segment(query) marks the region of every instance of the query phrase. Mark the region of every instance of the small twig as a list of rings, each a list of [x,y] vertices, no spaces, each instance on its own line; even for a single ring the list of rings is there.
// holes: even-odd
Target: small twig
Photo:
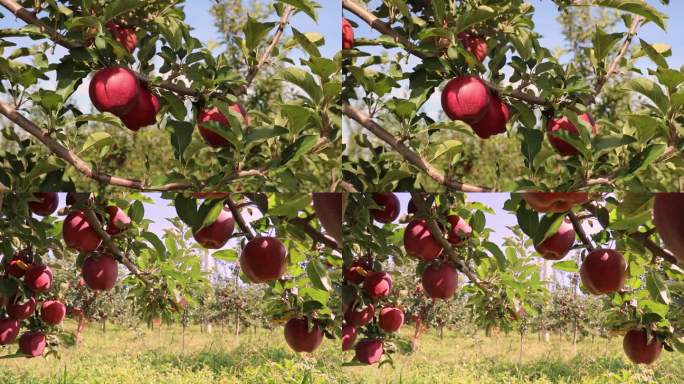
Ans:
[[[255,235],[251,227],[247,224],[238,207],[234,201],[230,197],[226,197],[225,201],[229,207],[234,219],[242,231],[249,240],[255,239]]]
[[[580,221],[576,215],[571,211],[567,212],[567,216],[570,220],[573,226],[575,231],[585,246],[589,251],[593,251],[595,248],[590,239],[584,230]]]
[[[247,77],[247,83],[246,87],[248,87],[256,76],[261,67],[266,63],[269,58],[271,53],[275,47],[278,43],[282,35],[290,17],[291,14],[294,10],[294,6],[288,5],[285,9],[281,18],[279,24],[278,28],[273,38],[271,43],[268,47],[263,53],[254,69],[250,71]]]
[[[625,39],[617,56],[613,60],[610,65],[605,75],[599,78],[596,86],[595,93],[596,94],[600,93],[601,90],[607,81],[613,74],[617,72],[617,68],[620,62],[627,52],[636,33],[643,20],[644,20],[642,16],[636,16],[632,23]]]

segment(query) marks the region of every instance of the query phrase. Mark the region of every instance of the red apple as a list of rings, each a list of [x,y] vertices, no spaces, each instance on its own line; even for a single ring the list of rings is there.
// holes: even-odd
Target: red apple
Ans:
[[[510,117],[510,113],[508,105],[503,102],[498,96],[492,95],[486,112],[480,120],[474,123],[470,124],[474,132],[482,139],[486,139],[492,136],[506,132],[506,125]]]
[[[347,19],[343,17],[342,20],[342,48],[346,50],[352,49],[354,45],[354,30],[352,25]]]
[[[243,271],[249,280],[254,283],[263,283],[277,280],[284,274],[287,268],[287,252],[284,246],[278,239],[271,237],[258,237],[249,241],[244,248],[240,256],[240,264]]]
[[[123,115],[132,109],[138,100],[138,95],[140,91],[140,86],[138,78],[132,71],[124,67],[116,66],[103,69],[97,72],[93,77],[90,83],[89,92],[91,101],[96,108],[101,112],[109,112],[118,115]]]
[[[573,206],[583,204],[589,201],[589,194],[585,192],[524,192],[521,195],[531,209],[544,213],[550,212],[561,213],[571,210]]]
[[[564,117],[549,120],[547,124],[547,135],[550,143],[555,150],[562,156],[570,156],[575,155],[578,153],[577,149],[567,142],[560,138],[555,136],[554,133],[561,130],[566,132],[571,135],[579,136],[579,130],[567,117],[563,116]],[[597,134],[597,128],[593,120],[589,114],[586,113],[579,116],[580,119],[583,120],[591,125],[593,134]]]
[[[483,62],[487,55],[487,45],[486,41],[482,38],[474,35],[468,32],[461,32],[457,36],[467,50],[476,57],[479,62]]]
[[[355,355],[356,359],[365,364],[371,365],[377,363],[381,358],[384,352],[383,345],[381,340],[373,339],[365,339],[357,343],[355,350]]]
[[[442,92],[441,99],[442,107],[447,116],[453,120],[462,120],[470,124],[478,122],[487,113],[489,104],[491,99],[487,85],[479,78],[472,76],[461,76],[453,79],[448,82]]]
[[[432,298],[436,298],[447,299],[453,296],[458,286],[458,274],[456,269],[449,264],[445,263],[437,265],[433,265],[426,267],[422,274],[422,285],[427,295]]]
[[[18,278],[22,278],[30,266],[31,265],[30,258],[27,252],[21,251],[16,253],[10,258],[3,258],[3,265],[4,269],[7,274]]]
[[[6,318],[4,319],[0,319],[0,346],[7,345],[13,343],[18,335],[19,331],[19,323],[16,319]]]
[[[381,309],[379,317],[379,327],[388,332],[397,332],[402,325],[404,321],[404,314],[402,310],[398,308],[392,307],[385,307]]]
[[[81,252],[91,252],[98,248],[102,241],[90,224],[87,219],[85,213],[78,211],[72,211],[66,218],[63,224],[63,237],[66,245]]]
[[[627,264],[622,254],[610,249],[596,249],[588,254],[582,264],[580,270],[580,277],[586,289],[591,293],[595,295],[615,293],[622,289],[627,277]]]
[[[25,356],[29,358],[41,356],[44,352],[46,345],[46,339],[45,335],[41,332],[27,332],[21,335],[19,342],[19,348],[20,352],[28,356]]]
[[[561,260],[567,254],[574,244],[576,234],[572,224],[566,221],[564,221],[555,233],[544,240],[539,244],[535,246],[536,251],[545,259],[550,260]]]
[[[132,131],[137,131],[141,128],[147,126],[156,124],[156,116],[160,109],[160,103],[158,98],[155,94],[151,92],[147,85],[142,85],[138,94],[137,99],[133,107],[127,112],[119,116],[125,126]]]
[[[90,289],[97,291],[108,291],[112,289],[116,283],[118,275],[118,264],[116,261],[110,254],[102,253],[102,254],[90,256],[85,259],[82,266],[81,271],[83,279]]]
[[[10,317],[15,320],[20,321],[24,320],[30,317],[34,312],[36,308],[36,301],[34,297],[25,298],[27,300],[21,303],[16,302],[16,297],[11,297],[6,307],[7,312]]]
[[[58,203],[58,197],[57,193],[51,192],[37,192],[32,195],[39,201],[32,201],[28,203],[31,212],[37,215],[42,216],[47,216],[53,213],[57,209]]]
[[[201,111],[198,117],[198,129],[205,142],[212,147],[230,147],[230,142],[217,133],[210,130],[207,125],[202,123],[215,122],[225,126],[229,126],[229,121],[225,115],[217,108],[213,108]],[[234,104],[230,106],[230,109],[242,115],[244,120],[245,125],[249,125],[249,119],[245,110],[241,105]]]
[[[341,339],[342,341],[342,350],[344,351],[352,349],[357,336],[357,332],[356,327],[350,325],[345,325],[342,329]],[[2,328],[0,328],[0,337],[2,334]]]
[[[433,260],[437,258],[441,254],[443,249],[442,247],[433,236],[429,228],[425,219],[417,219],[410,222],[405,229],[403,239],[405,251],[410,255],[426,261]]]
[[[389,296],[391,292],[392,286],[392,280],[390,275],[386,272],[369,272],[364,281],[363,287],[369,296],[373,299],[377,299]]]
[[[311,330],[309,330],[308,325],[309,321],[305,318],[293,318],[288,320],[284,328],[284,334],[287,344],[296,352],[312,352],[319,347],[323,339],[323,331],[314,320]]]
[[[107,225],[106,232],[111,235],[115,235],[119,234],[129,228],[131,220],[123,210],[118,207],[114,205],[109,205],[106,209],[108,216],[108,220]]]
[[[124,27],[110,21],[106,25],[106,27],[110,32],[116,41],[117,40],[129,53],[133,53],[137,45],[138,41],[134,28],[130,28]]]
[[[371,271],[371,262],[367,259],[363,258],[361,259],[354,260],[350,266],[344,270],[344,279],[351,282],[355,284],[361,284],[365,279],[367,273]]]
[[[632,329],[624,336],[623,343],[623,348],[628,358],[635,364],[651,364],[658,359],[662,351],[663,346],[661,342],[658,338],[654,337],[649,341],[647,333],[644,329]]]
[[[390,192],[385,192],[381,193],[373,193],[372,197],[375,203],[384,208],[380,209],[370,209],[372,217],[378,222],[386,224],[396,220],[400,212],[400,203],[398,197],[394,194]]]
[[[372,304],[368,304],[367,306],[362,308],[356,307],[351,307],[346,310],[344,314],[344,318],[346,323],[351,326],[355,327],[359,327],[364,325],[368,323],[373,320],[375,313],[375,309]]]
[[[224,246],[233,234],[235,221],[229,208],[225,207],[224,208],[214,222],[202,228],[193,235],[194,239],[205,248],[212,249],[219,249]]]
[[[53,279],[53,274],[50,268],[44,265],[36,265],[34,264],[27,270],[25,274],[23,279],[26,286],[30,288],[32,291],[37,293],[45,291],[49,289],[52,283]]]
[[[454,245],[458,245],[464,242],[468,238],[472,235],[472,229],[468,223],[463,219],[456,215],[447,215],[447,220],[451,225],[447,235],[447,239],[450,243]]]
[[[684,233],[681,228],[684,228],[684,194],[680,193],[657,193],[654,199],[653,208],[653,223],[664,244],[680,262],[684,264]]]
[[[46,324],[53,325],[57,325],[63,322],[66,312],[66,308],[65,304],[59,301],[55,300],[48,300],[43,303],[41,309],[41,318]]]
[[[312,198],[313,206],[315,213],[326,233],[335,239],[337,243],[341,245],[343,242],[343,197],[342,193],[313,193]]]

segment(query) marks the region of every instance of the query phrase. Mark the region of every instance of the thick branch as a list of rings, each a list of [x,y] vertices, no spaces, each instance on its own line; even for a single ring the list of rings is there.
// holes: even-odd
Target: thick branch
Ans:
[[[595,248],[592,243],[590,239],[584,230],[578,217],[571,211],[567,212],[567,216],[570,220],[573,226],[575,231],[585,246],[589,251],[593,251]]]
[[[310,225],[309,221],[303,218],[296,218],[288,221],[292,224],[300,228],[315,242],[321,243],[330,248],[336,250],[340,250],[340,245],[332,238],[323,234]]]
[[[446,178],[442,173],[426,160],[418,154],[406,146],[387,131],[372,120],[369,116],[354,108],[347,103],[343,103],[343,112],[362,126],[389,145],[398,152],[410,163],[425,173],[438,183],[452,190],[467,192],[484,192],[491,191],[491,189],[474,185],[466,184]]]
[[[249,240],[251,240],[255,238],[254,232],[253,232],[251,227],[247,224],[242,215],[239,208],[235,203],[230,197],[226,197],[225,201],[229,207],[234,219],[242,231]]]

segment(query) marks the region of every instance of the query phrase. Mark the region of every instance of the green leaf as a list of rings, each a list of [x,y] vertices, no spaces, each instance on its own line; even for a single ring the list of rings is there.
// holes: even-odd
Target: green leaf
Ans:
[[[233,262],[237,261],[238,257],[236,250],[232,249],[223,249],[212,253],[212,257],[218,260],[219,260],[227,262]]]
[[[568,272],[578,272],[579,268],[577,264],[574,260],[567,260],[563,261],[557,262],[553,264],[553,268],[557,270]]]
[[[246,45],[249,50],[255,50],[259,45],[262,40],[268,35],[268,31],[272,29],[276,24],[272,22],[266,23],[261,23],[254,19],[250,16],[248,16],[248,20],[245,24],[244,30],[245,38],[244,40]]]
[[[268,210],[269,215],[278,216],[283,216],[289,218],[293,218],[297,217],[299,212],[309,207],[311,203],[311,199],[309,194],[295,194],[290,198],[284,199],[277,204],[272,207]]]
[[[656,105],[663,115],[666,114],[669,109],[669,102],[661,87],[652,81],[645,78],[635,78],[630,80],[626,84],[626,88],[642,94],[648,98]]]
[[[306,268],[307,274],[309,278],[315,287],[325,290],[329,292],[333,290],[332,284],[329,276],[325,267],[318,259],[314,259],[308,263]]]
[[[593,40],[593,44],[594,54],[596,57],[596,59],[600,61],[606,58],[610,53],[616,43],[621,40],[624,35],[623,33],[617,33],[607,34],[601,29],[597,25]]]
[[[668,288],[661,278],[655,271],[650,271],[646,276],[646,280],[647,288],[650,294],[652,299],[668,305],[669,305],[671,301]]]
[[[482,246],[490,252],[495,258],[497,262],[500,271],[505,271],[507,267],[508,263],[506,258],[503,253],[497,245],[493,243],[488,241],[483,241]]]
[[[164,245],[157,235],[151,232],[143,231],[141,236],[149,242],[153,246],[157,253],[160,258],[164,258],[166,254],[166,249]]]
[[[284,165],[291,161],[298,159],[302,155],[308,152],[312,148],[314,147],[318,140],[318,135],[305,135],[296,140],[296,142],[286,148],[283,152],[281,161],[281,165]]]
[[[666,59],[651,46],[647,42],[640,38],[641,47],[650,59],[659,67],[668,68],[668,65]]]
[[[93,133],[88,136],[83,144],[79,153],[80,154],[92,148],[99,148],[109,144],[113,142],[113,140],[110,134],[106,132],[99,131]]]
[[[661,28],[661,29],[666,30],[666,22],[667,16],[663,14],[653,7],[642,0],[599,0],[595,2],[595,5],[611,8],[636,14],[642,16],[647,20],[653,22]],[[585,6],[583,4],[578,6]]]
[[[280,2],[288,4],[298,9],[306,14],[315,21],[318,21],[316,9],[320,7],[317,3],[310,0],[277,0]]]
[[[105,9],[104,14],[105,21],[109,21],[116,17],[120,15],[131,11],[141,6],[140,1],[136,0],[113,0],[109,1]]]
[[[495,10],[487,6],[481,5],[476,8],[459,14],[456,21],[457,32],[461,32],[471,26],[486,20],[496,17],[498,14]]]
[[[181,220],[191,228],[195,228],[199,219],[197,215],[198,214],[197,209],[196,200],[187,197],[182,194],[177,194],[174,200],[175,209],[178,216]]]

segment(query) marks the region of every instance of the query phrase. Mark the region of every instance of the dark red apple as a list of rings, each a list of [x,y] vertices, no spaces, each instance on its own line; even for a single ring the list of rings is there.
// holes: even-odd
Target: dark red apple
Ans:
[[[3,258],[3,265],[4,269],[7,274],[18,278],[22,278],[26,272],[30,267],[31,263],[29,254],[23,251],[19,251],[14,254],[11,258]]]
[[[356,344],[355,351],[355,355],[356,359],[365,364],[371,365],[379,362],[384,352],[383,345],[381,340],[373,339],[365,339]]]
[[[349,325],[345,325],[342,329],[341,337],[342,343],[342,350],[344,351],[352,349],[355,342],[357,335],[357,331],[355,326]],[[2,328],[0,328],[0,338],[2,334]]]
[[[555,137],[554,133],[562,130],[573,136],[579,136],[579,130],[567,117],[563,116],[563,117],[549,120],[547,124],[547,135],[550,143],[555,150],[562,156],[570,156],[575,155],[578,153],[577,149],[570,144],[559,137]],[[590,124],[592,128],[592,133],[597,134],[597,127],[589,114],[586,113],[579,116],[580,119]]]
[[[450,243],[454,245],[458,245],[464,242],[468,238],[472,235],[472,229],[466,221],[460,217],[456,215],[447,215],[447,220],[451,225],[451,226],[447,234],[447,239]]]
[[[489,104],[491,99],[488,87],[481,79],[473,76],[461,76],[453,79],[448,82],[442,92],[441,99],[442,107],[447,116],[453,120],[461,120],[470,124],[478,122],[487,113]]]
[[[442,247],[433,236],[429,228],[425,219],[417,219],[410,222],[405,229],[403,239],[405,249],[408,254],[422,260],[428,261],[436,259],[442,253],[443,249]]]
[[[114,39],[118,41],[129,53],[133,53],[137,45],[138,41],[134,28],[132,28],[121,26],[111,21],[108,21],[105,26],[110,32]]]
[[[379,327],[388,332],[397,332],[402,325],[404,321],[404,314],[402,310],[398,308],[392,307],[385,307],[381,309],[379,316]]]
[[[386,297],[390,295],[392,287],[392,279],[390,275],[386,272],[369,272],[364,281],[363,286],[368,295],[373,299],[377,299]]]
[[[346,50],[352,49],[354,45],[354,30],[352,25],[347,19],[343,17],[342,20],[342,48]]]
[[[354,260],[350,266],[344,270],[344,279],[355,284],[361,284],[365,279],[367,273],[371,272],[371,262],[367,259],[364,258],[360,259]]]
[[[341,245],[343,242],[343,197],[342,193],[313,193],[312,198],[313,206],[315,213],[326,233],[335,239],[337,243]]]
[[[576,205],[580,205],[589,201],[589,194],[585,192],[525,192],[520,194],[527,203],[529,207],[538,212],[545,213],[549,212],[560,213],[566,212],[572,209]]]
[[[622,254],[616,251],[609,249],[596,249],[588,254],[582,264],[580,270],[580,277],[586,289],[591,293],[595,295],[608,294],[617,292],[622,289],[627,277],[627,264]]]
[[[240,263],[242,270],[249,280],[254,283],[263,283],[277,280],[284,274],[287,268],[287,251],[281,242],[277,239],[273,237],[258,237],[249,241],[245,246],[240,256]]]
[[[88,221],[85,214],[80,211],[74,211],[67,216],[63,224],[63,238],[67,246],[82,252],[91,252],[98,248],[102,241]]]
[[[373,193],[372,197],[376,204],[382,207],[381,209],[370,209],[370,212],[373,218],[378,222],[385,224],[396,220],[400,212],[400,203],[398,197],[394,194],[390,192],[384,192],[382,193]]]
[[[561,260],[567,254],[574,244],[576,234],[572,224],[566,221],[564,221],[555,233],[544,240],[539,244],[535,246],[536,251],[545,259],[550,260]]]
[[[653,223],[664,244],[680,262],[684,264],[684,228],[684,193],[657,193],[654,199],[653,208]]]
[[[202,123],[215,122],[228,127],[230,124],[227,118],[217,107],[201,111],[198,117],[198,129],[205,142],[212,147],[227,147],[231,145],[230,142],[217,133],[213,132],[208,126]],[[240,105],[235,104],[230,106],[230,109],[242,115],[244,120],[245,125],[249,125],[249,119],[246,110]]]
[[[308,328],[310,322],[305,318],[293,318],[288,320],[284,328],[284,334],[287,344],[296,352],[312,352],[319,347],[323,339],[323,332],[319,325],[314,321],[311,329]]]
[[[49,289],[52,283],[53,279],[53,274],[50,268],[44,265],[36,265],[34,264],[27,270],[23,278],[24,284],[28,287],[34,292],[38,293],[43,292]]]
[[[214,222],[196,232],[193,236],[196,241],[205,248],[212,249],[218,249],[222,248],[233,234],[235,222],[229,207],[224,207],[224,208]]]
[[[647,331],[640,329],[633,329],[626,334],[623,340],[623,349],[628,358],[635,364],[652,364],[658,359],[662,351],[663,346],[661,341],[658,338],[654,337],[649,341]]]
[[[10,317],[15,320],[20,321],[24,320],[28,318],[35,312],[36,306],[36,301],[34,297],[29,297],[23,302],[16,302],[16,297],[11,297],[6,307],[7,312]]]
[[[510,113],[508,105],[503,102],[498,96],[492,95],[486,112],[480,120],[474,123],[470,124],[474,132],[482,139],[486,139],[492,136],[506,132],[506,125],[510,117]]]
[[[43,303],[41,309],[41,318],[46,324],[53,325],[57,325],[63,322],[66,312],[66,308],[65,304],[59,301],[55,300],[48,300]]]
[[[17,320],[10,318],[6,318],[4,319],[0,319],[0,346],[11,344],[15,340],[18,335],[19,331],[19,323]]]
[[[368,323],[373,320],[375,313],[375,307],[371,304],[369,304],[365,307],[350,307],[345,311],[344,316],[345,322],[349,325],[355,327],[359,327],[364,325]]]
[[[27,332],[21,335],[19,342],[19,351],[25,355],[29,358],[41,356],[44,352],[46,345],[46,339],[45,335],[41,332],[35,331],[37,332]]]
[[[138,78],[132,71],[124,67],[116,66],[103,69],[97,72],[93,77],[90,83],[89,92],[91,101],[96,108],[101,112],[109,112],[118,115],[123,115],[132,109],[138,100],[138,95],[140,91],[140,84]]]
[[[132,131],[137,131],[141,128],[147,126],[156,124],[156,117],[160,109],[160,103],[158,98],[155,94],[151,92],[147,85],[140,86],[140,92],[138,93],[137,100],[132,108],[127,112],[119,116],[125,126]]]
[[[37,192],[32,195],[39,201],[32,201],[28,203],[31,212],[37,215],[42,216],[47,216],[52,214],[57,209],[58,203],[58,197],[57,193],[51,192]]]
[[[476,57],[479,62],[483,62],[487,55],[487,45],[486,41],[482,38],[472,34],[468,32],[461,32],[457,36],[467,50]]]
[[[427,295],[432,298],[436,298],[447,299],[453,296],[458,286],[458,274],[456,269],[449,264],[445,263],[437,265],[433,265],[426,267],[422,274],[421,283]]]
[[[108,217],[106,232],[111,235],[117,235],[128,229],[131,223],[131,219],[127,215],[125,211],[114,205],[109,205],[106,209]]]
[[[112,289],[116,283],[118,275],[118,264],[116,261],[110,254],[102,253],[102,254],[90,256],[85,259],[82,266],[81,271],[83,279],[90,289],[97,291],[108,291]]]

